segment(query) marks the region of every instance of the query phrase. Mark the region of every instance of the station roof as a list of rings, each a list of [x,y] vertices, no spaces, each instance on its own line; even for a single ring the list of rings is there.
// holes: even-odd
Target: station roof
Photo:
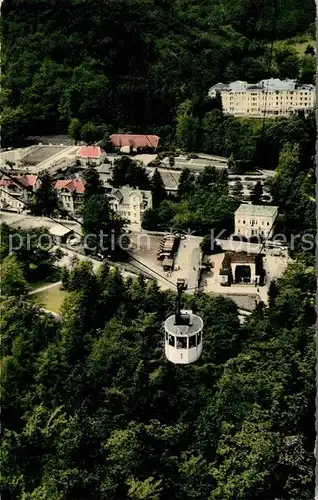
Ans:
[[[69,228],[67,228],[59,224],[56,224],[49,229],[49,233],[54,236],[58,236],[61,237],[71,233],[73,230]]]

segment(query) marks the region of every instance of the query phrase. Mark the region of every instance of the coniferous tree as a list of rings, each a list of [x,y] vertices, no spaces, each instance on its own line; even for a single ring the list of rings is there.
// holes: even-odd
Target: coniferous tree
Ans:
[[[58,201],[57,194],[54,188],[54,182],[50,175],[46,172],[45,172],[39,176],[40,184],[39,188],[37,189],[32,197],[30,205],[31,210],[34,215],[41,216],[52,215],[56,210],[58,206]]]
[[[151,183],[152,185],[152,190],[153,208],[157,208],[160,204],[167,196],[164,183],[163,182],[162,177],[158,169],[156,168],[153,175]]]

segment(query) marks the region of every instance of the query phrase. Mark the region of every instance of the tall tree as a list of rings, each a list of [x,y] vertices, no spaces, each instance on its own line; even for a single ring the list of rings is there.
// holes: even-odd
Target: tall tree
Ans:
[[[182,171],[179,178],[178,188],[178,192],[177,193],[179,198],[182,198],[193,192],[194,184],[195,177],[194,176],[188,168],[186,168],[182,170]]]
[[[160,204],[167,196],[165,186],[163,182],[162,177],[158,169],[156,168],[154,172],[153,176],[151,180],[152,187],[152,191],[153,207],[157,208]]]
[[[95,254],[99,252],[105,255],[118,256],[123,254],[122,250],[125,246],[121,237],[125,223],[111,208],[107,195],[92,195],[84,205],[82,214],[83,218],[83,228],[86,241],[86,246],[88,250]]]
[[[134,188],[145,189],[151,189],[151,184],[147,172],[140,162],[135,161],[127,156],[122,156],[121,158],[117,158],[114,162],[112,184],[115,187],[120,187],[128,185]]]
[[[96,195],[100,195],[104,193],[104,189],[98,172],[93,166],[89,166],[84,172],[83,176],[85,181],[85,183],[84,202],[90,199],[91,196]]]
[[[73,140],[78,141],[81,139],[81,130],[82,126],[79,119],[77,118],[72,118],[72,119],[70,122],[68,130],[68,133]]]
[[[261,198],[263,194],[263,189],[262,185],[260,181],[257,181],[253,188],[253,192],[252,193],[251,198],[254,204],[259,204],[261,200]]]
[[[31,210],[34,215],[41,216],[51,215],[57,210],[58,204],[58,200],[56,191],[54,189],[54,182],[49,173],[45,172],[39,176],[40,184],[39,188],[35,192],[32,198],[31,205]]]
[[[241,181],[239,180],[235,182],[235,184],[232,189],[232,194],[236,201],[241,202],[243,193],[243,186]]]
[[[15,255],[11,255],[6,257],[3,261],[1,265],[1,294],[5,296],[17,296],[24,295],[28,289],[27,281],[24,277],[23,269],[22,265],[17,260]]]

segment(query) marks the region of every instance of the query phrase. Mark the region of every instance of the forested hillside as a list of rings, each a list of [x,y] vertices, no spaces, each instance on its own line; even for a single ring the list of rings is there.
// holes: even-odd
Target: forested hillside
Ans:
[[[2,146],[10,145],[25,135],[66,132],[72,118],[78,118],[82,125],[92,122],[127,131],[157,132],[164,137],[174,136],[177,107],[188,98],[202,100],[210,86],[220,81],[238,79],[255,80],[273,75],[284,77],[302,74],[302,61],[292,46],[275,50],[272,67],[269,73],[270,40],[285,39],[306,32],[314,36],[315,0],[217,0],[213,1],[175,0],[4,0],[2,7],[2,125]]]
[[[123,280],[118,272],[103,266],[95,277],[88,263],[80,264],[62,280],[70,295],[65,301],[61,325],[55,322],[28,301],[12,297],[3,300],[1,308],[2,354],[2,430],[1,491],[3,500],[143,500],[311,500],[314,495],[314,417],[315,387],[314,310],[316,282],[315,271],[299,262],[288,269],[284,277],[271,286],[269,308],[259,305],[246,326],[240,326],[235,303],[225,298],[201,295],[187,297],[188,304],[204,319],[203,355],[196,364],[185,366],[172,365],[164,357],[162,321],[173,308],[173,294],[160,291],[154,282],[146,282],[141,278]]]

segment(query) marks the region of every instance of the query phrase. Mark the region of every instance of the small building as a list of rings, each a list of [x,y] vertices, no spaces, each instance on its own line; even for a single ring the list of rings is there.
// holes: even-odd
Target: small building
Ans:
[[[58,198],[63,208],[68,211],[75,213],[83,206],[83,197],[85,189],[85,184],[83,180],[79,178],[75,178],[77,179],[58,180],[54,187],[57,192]]]
[[[4,209],[16,212],[19,212],[25,209],[32,195],[40,186],[40,181],[37,175],[18,175],[14,176],[4,176],[0,181],[0,209]]]
[[[249,284],[255,284],[256,276],[256,255],[249,255],[245,252],[228,252],[230,259],[232,273],[233,279],[234,284],[242,284],[240,283]]]
[[[110,136],[110,140],[113,147],[120,150],[124,147],[123,152],[132,152],[138,153],[144,151],[155,152],[158,148],[160,137],[155,135],[149,135],[127,134],[113,134]]]
[[[112,180],[113,174],[113,165],[111,164],[103,164],[95,168],[98,173],[102,183],[105,188],[111,188],[110,181]]]
[[[59,245],[67,242],[67,240],[73,232],[73,230],[69,228],[63,226],[59,224],[56,224],[49,229],[49,233],[53,238],[56,245]]]
[[[94,163],[98,165],[102,164],[106,157],[106,153],[98,146],[92,145],[94,146],[82,146],[79,150],[76,156],[77,159],[81,161],[81,164],[86,165]]]
[[[120,215],[124,219],[128,220],[128,224],[135,224],[141,227],[141,223],[145,210],[152,208],[152,195],[151,191],[147,191],[136,189],[126,186],[119,188],[112,188],[109,190],[108,195],[112,209]]]
[[[234,285],[241,285],[243,284],[256,286],[257,285],[263,286],[266,279],[266,274],[263,263],[263,256],[259,254],[255,254],[251,255],[246,252],[240,252],[228,251],[225,252],[219,274],[219,279],[221,284]]]
[[[270,206],[246,204],[241,204],[235,212],[235,234],[238,236],[244,236],[245,238],[260,237],[263,239],[272,237],[275,221],[278,215],[278,206]]]

